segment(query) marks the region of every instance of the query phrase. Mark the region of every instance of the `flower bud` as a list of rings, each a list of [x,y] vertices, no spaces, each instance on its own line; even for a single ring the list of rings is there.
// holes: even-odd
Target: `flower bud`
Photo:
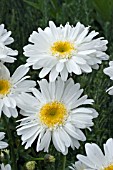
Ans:
[[[1,150],[0,155],[0,160],[2,161],[4,158],[4,154]]]
[[[44,157],[44,161],[47,162],[51,162],[49,163],[55,162],[55,157],[49,154],[46,154]]]
[[[34,161],[31,161],[27,162],[25,166],[27,170],[34,170],[35,168],[36,162]]]

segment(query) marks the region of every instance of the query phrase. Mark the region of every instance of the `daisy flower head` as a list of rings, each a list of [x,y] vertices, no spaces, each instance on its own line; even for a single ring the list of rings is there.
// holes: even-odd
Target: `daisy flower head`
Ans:
[[[87,99],[87,95],[80,97],[83,92],[83,89],[80,89],[80,83],[74,84],[74,82],[71,78],[64,82],[59,76],[56,81],[47,83],[47,80],[43,79],[38,82],[40,87],[41,91],[36,89],[32,89],[34,96],[27,94],[20,95],[25,100],[22,102],[20,102],[21,114],[26,117],[18,121],[22,121],[21,122],[17,130],[17,134],[21,136],[22,144],[26,144],[24,149],[30,148],[32,144],[37,138],[37,144],[36,148],[37,152],[43,150],[48,153],[50,142],[52,142],[57,151],[62,152],[65,156],[68,152],[68,148],[72,146],[72,149],[79,148],[80,144],[79,145],[79,140],[85,142],[86,138],[82,130],[88,128],[93,125],[92,119],[98,116],[98,113],[93,109],[89,107],[87,108],[80,105],[89,105],[93,103],[93,99]]]
[[[24,47],[24,55],[28,57],[27,61],[27,65],[32,65],[34,69],[38,69],[42,68],[41,73],[40,71],[39,77],[42,78],[46,76],[49,72],[49,80],[54,82],[60,73],[62,80],[66,81],[68,76],[68,73],[73,73],[77,75],[83,74],[81,73],[83,72],[88,73],[92,72],[92,68],[94,69],[98,69],[100,64],[102,63],[102,60],[108,60],[108,56],[105,52],[107,48],[106,45],[108,41],[103,39],[103,37],[99,38],[95,38],[98,34],[98,32],[92,31],[89,34],[89,27],[86,27],[82,24],[78,22],[74,28],[74,26],[70,26],[68,22],[65,26],[56,27],[56,26],[51,20],[49,23],[49,27],[47,27],[43,30],[40,28],[38,28],[38,32],[35,31],[30,35],[29,42],[33,43],[28,45]]]
[[[7,45],[12,44],[10,43],[14,42],[14,40],[11,36],[10,38],[11,32],[12,31],[6,31],[8,30],[4,29],[4,24],[1,24],[0,27],[0,61],[3,62],[13,63],[13,62],[17,59],[11,56],[15,56],[18,55],[18,51],[16,50],[12,50],[12,49],[7,47]]]
[[[69,169],[74,170],[84,170],[89,168],[86,166],[86,165],[79,161],[76,161],[78,162],[74,162],[76,163],[71,165],[73,166],[69,166]]]
[[[10,38],[11,32],[12,31],[8,31],[4,28],[4,24],[1,24],[0,27],[0,42],[4,44],[4,45],[8,45],[14,42],[14,40],[11,36]]]
[[[108,67],[104,69],[104,73],[109,76],[112,81],[113,79],[113,61],[110,61],[109,63],[109,67]],[[113,95],[113,86],[111,87],[107,90],[109,95]]]
[[[3,163],[0,165],[1,169],[2,170],[11,170],[11,166],[9,164],[5,165]]]
[[[104,155],[103,153],[97,144],[93,143],[91,144],[87,143],[85,144],[85,148],[87,156],[79,155],[77,155],[77,158],[84,164],[90,168],[86,168],[86,169],[99,170],[113,170],[113,139],[111,138],[109,139],[108,139],[106,143],[104,145]]]
[[[5,133],[4,132],[0,132],[0,149],[3,149],[7,147],[9,145],[5,142],[1,140],[4,139],[5,135]]]
[[[14,75],[10,76],[10,73],[6,66],[4,66],[1,62],[0,64],[0,118],[2,111],[8,117],[14,116],[12,117],[17,117],[18,113],[16,107],[16,101],[21,93],[24,92],[29,92],[30,88],[34,87],[36,83],[34,81],[30,80],[24,80],[30,77],[29,76],[25,76],[26,74],[29,70],[29,68],[23,65],[19,66],[13,74]]]

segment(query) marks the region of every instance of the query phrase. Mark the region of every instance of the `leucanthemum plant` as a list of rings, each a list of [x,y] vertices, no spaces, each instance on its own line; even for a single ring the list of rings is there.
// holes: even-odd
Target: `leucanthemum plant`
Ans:
[[[112,81],[113,79],[113,61],[110,61],[109,63],[109,67],[108,67],[104,69],[104,73],[109,76]],[[108,89],[107,90],[107,91],[109,95],[113,95],[113,86],[112,86]]]
[[[81,162],[87,166],[89,167],[84,169],[99,170],[112,170],[113,168],[113,139],[111,138],[109,139],[108,139],[106,143],[104,145],[104,155],[103,153],[97,144],[93,143],[92,144],[88,143],[85,144],[85,148],[87,156],[79,155],[77,155],[77,157]]]
[[[29,76],[25,76],[29,70],[29,68],[24,65],[19,66],[15,71],[11,77],[10,74],[10,73],[6,66],[1,63],[0,64],[0,118],[2,113],[2,112],[8,117],[12,117],[10,116],[17,117],[18,115],[18,113],[16,107],[16,101],[18,98],[19,94],[21,94],[23,92],[29,92],[30,90],[30,88],[34,87],[36,85],[35,81],[29,80],[25,80],[30,77]]]
[[[13,63],[16,59],[17,58],[12,57],[18,55],[18,51],[17,50],[13,50],[10,48],[6,46],[12,43],[13,41],[14,43],[14,40],[11,36],[10,38],[11,32],[12,31],[6,31],[8,30],[4,29],[4,24],[1,24],[0,27],[0,61],[3,62]]]
[[[38,28],[38,31],[33,31],[29,38],[30,43],[24,47],[24,55],[28,58],[25,65],[20,65],[11,76],[9,71],[4,62],[12,63],[16,60],[15,56],[18,54],[17,50],[13,50],[7,46],[15,40],[11,37],[11,31],[7,31],[4,27],[4,23],[0,25],[0,128],[3,123],[3,131],[7,131],[8,143],[4,142],[5,133],[0,131],[0,149],[4,149],[9,145],[9,158],[6,162],[4,157],[0,162],[0,169],[3,170],[12,170],[17,170],[17,159],[19,159],[20,153],[24,153],[21,149],[20,140],[15,143],[12,134],[16,125],[11,124],[20,112],[19,117],[16,123],[18,124],[17,129],[17,135],[21,136],[22,145],[25,145],[25,149],[31,148],[33,155],[31,156],[26,150],[26,159],[30,158],[27,163],[24,162],[25,168],[34,169],[34,165],[37,165],[35,161],[41,160],[51,162],[55,161],[54,155],[47,154],[42,158],[37,158],[33,157],[35,152],[33,146],[36,142],[36,152],[40,151],[49,152],[54,146],[57,151],[63,154],[62,170],[65,170],[66,157],[69,148],[78,149],[81,141],[85,141],[86,137],[83,131],[88,128],[91,132],[91,128],[94,124],[93,119],[99,116],[96,110],[92,108],[93,100],[89,99],[87,95],[83,95],[83,89],[80,89],[80,83],[75,84],[72,78],[68,78],[68,74],[72,76],[72,72],[76,75],[80,75],[83,73],[91,73],[93,69],[98,69],[103,60],[108,60],[109,56],[105,53],[107,49],[107,41],[102,37],[98,37],[99,32],[90,31],[90,26],[86,27],[79,22],[75,26],[71,26],[68,22],[65,26],[61,25],[57,27],[51,20],[49,26],[44,29]],[[80,155],[76,156],[80,161],[75,162],[75,163],[68,167],[73,170],[93,169],[98,170],[113,170],[113,139],[109,139],[104,146],[105,156],[96,144],[86,144],[86,149],[87,157]],[[49,74],[49,81],[43,79],[38,81],[39,89],[35,88],[36,82],[32,80],[26,80],[30,77],[26,75],[31,65],[35,70],[40,69],[39,77],[42,78]],[[110,66],[103,71],[108,75],[113,79],[112,68],[113,62],[110,62]],[[110,95],[113,93],[113,89],[112,87],[108,90]],[[17,152],[20,152],[16,154],[14,147],[18,147]],[[11,166],[7,164],[9,159],[10,159]],[[19,169],[23,168],[20,164]],[[13,117],[10,122],[11,115]],[[19,158],[16,158],[17,154]]]
[[[98,69],[100,64],[102,63],[102,60],[108,60],[108,56],[105,52],[107,48],[106,45],[109,42],[102,37],[98,38],[97,39],[98,32],[93,31],[89,32],[89,30],[90,26],[86,27],[82,24],[78,22],[75,27],[70,25],[68,23],[64,26],[60,25],[60,27],[56,27],[56,26],[51,20],[49,23],[49,27],[47,27],[43,30],[40,28],[38,28],[38,32],[35,31],[30,35],[29,40],[32,44],[28,44],[28,45],[24,47],[24,55],[28,57],[27,62],[28,66],[32,65],[34,69],[38,69],[42,68],[41,73],[40,71],[39,77],[42,78],[46,76],[49,72],[49,80],[54,82],[60,73],[62,80],[66,81],[68,76],[68,73],[73,73],[77,75],[81,75],[83,72],[88,73],[92,72],[92,69]]]
[[[30,148],[32,144],[37,138],[37,144],[36,148],[37,152],[44,150],[45,153],[49,151],[50,142],[52,141],[55,148],[60,152],[65,155],[68,153],[68,148],[72,146],[72,149],[79,148],[79,141],[85,141],[86,137],[82,131],[82,129],[90,128],[93,124],[92,119],[98,116],[96,110],[90,107],[84,107],[87,105],[93,105],[93,99],[87,99],[87,95],[80,97],[83,92],[83,89],[80,89],[80,84],[78,83],[74,84],[74,82],[71,78],[65,82],[59,77],[55,82],[50,82],[48,83],[46,79],[44,79],[38,82],[41,90],[41,92],[38,90],[33,88],[32,90],[34,97],[29,94],[23,94],[19,99],[19,106],[22,110],[21,109],[21,114],[25,116],[25,118],[21,119],[21,123],[18,127],[17,132],[18,135],[22,135],[21,140],[22,138],[22,144],[26,144],[24,149]],[[21,103],[23,97],[24,101]]]

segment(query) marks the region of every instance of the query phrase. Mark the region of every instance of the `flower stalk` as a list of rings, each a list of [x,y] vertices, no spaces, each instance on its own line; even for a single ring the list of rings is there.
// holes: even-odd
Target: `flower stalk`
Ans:
[[[6,116],[3,116],[4,125],[5,125],[8,137],[9,141],[10,153],[11,160],[12,166],[12,170],[17,170],[17,163],[15,154],[14,147],[13,137],[8,124]]]
[[[62,168],[62,170],[65,170],[66,162],[66,155],[63,155]]]

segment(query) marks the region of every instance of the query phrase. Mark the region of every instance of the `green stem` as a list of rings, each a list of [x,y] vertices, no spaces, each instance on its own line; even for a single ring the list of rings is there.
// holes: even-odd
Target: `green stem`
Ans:
[[[3,119],[6,129],[9,141],[10,153],[11,160],[12,166],[12,170],[17,170],[17,165],[16,158],[15,154],[14,147],[13,137],[9,127],[9,124],[8,124],[6,116],[3,116]]]
[[[66,162],[66,155],[63,155],[62,168],[62,170],[65,170]]]
[[[37,160],[38,161],[44,161],[44,158],[34,158],[30,160],[35,161]]]

